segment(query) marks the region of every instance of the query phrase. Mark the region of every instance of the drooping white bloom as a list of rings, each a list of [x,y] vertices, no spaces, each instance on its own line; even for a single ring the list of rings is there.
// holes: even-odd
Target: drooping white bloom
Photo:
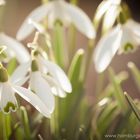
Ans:
[[[73,90],[72,89],[70,82],[67,77],[63,70],[57,65],[54,63],[50,62],[50,61],[45,59],[41,56],[40,55],[36,57],[36,59],[31,62],[24,64],[20,65],[17,69],[17,72],[15,73],[19,73],[18,77],[22,77],[27,74],[28,70],[30,70],[30,74],[29,76],[30,80],[30,84],[29,84],[32,90],[35,90],[33,91],[37,92],[40,86],[43,88],[44,88],[43,83],[47,82],[46,83],[46,87],[48,87],[45,91],[47,92],[46,94],[51,92],[52,93],[61,97],[65,97],[66,96],[66,92],[69,93]],[[39,78],[41,82],[42,80],[42,84],[38,85]],[[32,68],[37,66],[39,68],[35,68],[35,70]],[[44,90],[42,90],[42,91],[44,95],[45,96]],[[33,67],[33,62],[35,62],[34,66]],[[22,75],[21,73],[22,70]],[[36,89],[37,87],[38,89]]]
[[[16,57],[19,62],[20,63],[24,63],[29,61],[30,60],[30,56],[27,50],[21,43],[14,39],[3,33],[0,33],[0,46],[5,46],[8,48],[6,49],[5,50],[5,51],[7,55],[7,56],[11,58],[12,57]]]
[[[134,46],[138,46],[140,43],[140,24],[139,24],[134,21],[130,19],[128,20],[127,20],[125,24],[119,24],[104,35],[98,43],[95,50],[94,55],[94,57],[95,67],[98,72],[102,72],[107,68],[117,51],[119,50],[119,53],[123,51],[123,50],[128,51],[134,48],[132,47]]]
[[[45,18],[47,17],[48,20],[47,21],[48,27],[51,28],[53,27],[55,21],[58,20],[59,20],[66,26],[71,23],[75,25],[78,30],[89,38],[92,39],[95,37],[95,31],[93,26],[88,16],[79,8],[66,2],[63,0],[54,0],[50,2],[48,2],[48,3],[41,6],[40,6],[31,12],[27,18],[25,20],[19,30],[17,34],[17,39],[22,40],[25,38],[33,31],[34,27],[30,24],[29,25],[30,19],[36,22],[40,22]]]
[[[103,29],[106,30],[110,29],[113,25],[116,20],[116,19],[118,16],[120,12],[120,6],[121,0],[103,0],[99,6],[98,7],[96,11],[97,11],[95,15],[94,21],[96,26],[98,26],[98,25],[102,18],[103,18]]]
[[[15,94],[18,94],[20,96],[35,107],[36,109],[46,117],[48,117],[50,118],[51,113],[47,107],[41,99],[35,94],[29,90],[20,86],[20,85],[24,83],[19,81],[17,83],[16,77],[13,77],[13,79],[9,79],[8,76],[7,72],[5,68],[1,67],[0,70],[0,106],[1,110],[5,113],[8,113],[12,111],[16,111],[17,106],[17,101],[15,97]],[[16,73],[15,76],[17,76]]]

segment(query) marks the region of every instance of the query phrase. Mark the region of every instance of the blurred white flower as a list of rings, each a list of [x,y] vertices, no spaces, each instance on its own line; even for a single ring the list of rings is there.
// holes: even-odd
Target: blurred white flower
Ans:
[[[8,113],[12,111],[16,111],[18,104],[17,106],[17,101],[15,97],[15,93],[16,93],[23,98],[28,102],[33,105],[36,109],[46,117],[48,117],[50,118],[51,113],[47,107],[38,96],[29,90],[20,86],[22,82],[16,80],[19,74],[14,73],[13,79],[9,79],[8,76],[7,72],[5,68],[1,66],[0,69],[0,106],[1,110],[5,113]]]
[[[97,26],[98,28],[99,23],[103,17],[103,29],[106,30],[110,29],[113,25],[115,23],[116,19],[118,16],[120,12],[120,8],[121,0],[103,0],[99,6],[98,7],[96,11],[96,13],[94,19],[95,26]]]
[[[135,47],[133,46],[138,46],[140,43],[140,24],[130,19],[125,22],[127,23],[121,24],[123,25],[119,24],[104,35],[98,43],[95,50],[94,55],[95,69],[96,67],[97,72],[102,72],[107,68],[117,51],[119,50],[119,54],[120,53],[123,51],[128,51],[133,49]]]
[[[0,0],[0,5],[4,5],[6,3],[5,0]]]
[[[5,46],[8,48],[4,50],[9,58],[16,57],[19,63],[24,63],[29,61],[30,60],[30,56],[27,50],[21,43],[14,39],[3,33],[0,33],[0,46]]]
[[[19,30],[17,34],[17,38],[18,40],[22,40],[25,38],[33,31],[34,27],[30,24],[29,25],[30,19],[36,22],[40,22],[47,17],[47,23],[49,28],[52,28],[56,20],[60,20],[65,26],[69,25],[71,23],[75,25],[78,30],[89,38],[92,39],[95,37],[95,31],[93,26],[92,23],[87,15],[79,8],[66,2],[63,0],[54,0],[52,1],[40,6],[31,12],[29,15],[25,20]]]

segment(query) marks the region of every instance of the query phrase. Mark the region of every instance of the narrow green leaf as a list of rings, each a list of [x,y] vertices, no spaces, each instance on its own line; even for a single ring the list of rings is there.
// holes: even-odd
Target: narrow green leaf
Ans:
[[[140,111],[136,105],[131,97],[125,92],[124,94],[127,100],[127,101],[129,104],[132,110],[136,116],[139,121],[140,121]]]
[[[4,134],[4,138],[5,140],[9,140],[9,138],[11,134],[11,115],[9,114],[5,115],[4,113],[3,115],[3,128],[4,126],[3,130]]]
[[[84,54],[84,50],[83,49],[79,49],[76,53],[73,59],[70,67],[69,70],[68,74],[71,82],[73,86],[73,89],[75,86],[76,88],[79,82],[80,81],[81,81],[80,77],[81,71],[83,60]]]
[[[29,121],[26,109],[24,109],[26,108],[22,106],[20,107],[22,120],[24,128],[25,133],[25,137],[27,140],[31,140],[31,135],[30,128]]]
[[[136,83],[136,84],[140,91],[140,72],[136,66],[133,62],[130,62],[129,61],[128,66],[130,69]]]
[[[63,39],[64,39],[63,32],[63,27],[61,21],[56,21],[54,27],[54,35],[53,46],[55,58],[57,63],[62,67],[64,67],[64,60],[66,60],[66,57],[64,49],[64,45],[63,42],[64,44]]]
[[[123,91],[121,87],[120,82],[117,78],[116,76],[115,78],[115,73],[114,72],[110,67],[109,72],[110,76],[110,80],[113,86],[114,90],[114,95],[117,101],[119,106],[123,113],[125,113],[127,109],[127,106],[124,94],[123,95]]]

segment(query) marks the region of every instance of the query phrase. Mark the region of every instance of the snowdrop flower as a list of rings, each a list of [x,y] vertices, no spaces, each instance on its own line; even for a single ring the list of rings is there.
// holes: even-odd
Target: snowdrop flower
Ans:
[[[113,25],[115,23],[116,19],[118,16],[120,12],[120,8],[121,0],[103,0],[99,6],[98,5],[97,11],[95,15],[94,20],[95,26],[97,26],[98,28],[99,22],[100,22],[102,18],[104,18],[103,21],[103,29],[106,30],[110,29]]]
[[[27,74],[28,70],[30,70],[30,87],[33,87],[30,89],[35,89],[39,86],[38,81],[43,81],[45,84],[44,79],[46,82],[46,87],[49,87],[46,90],[46,92],[50,93],[50,92],[61,97],[65,97],[66,96],[65,92],[69,93],[73,90],[72,89],[71,85],[66,75],[62,69],[56,64],[49,61],[50,60],[44,59],[40,54],[39,56],[38,52],[34,52],[37,53],[34,55],[37,55],[35,59],[32,60],[32,62],[29,62],[25,64],[19,65],[19,67],[17,69],[16,73],[19,73],[21,78]],[[42,93],[43,92],[44,94],[44,87],[42,87],[43,89]],[[22,69],[22,74],[20,74],[20,72]],[[41,87],[43,84],[40,84]],[[50,91],[49,89],[50,86]],[[36,91],[38,91],[37,89]],[[34,86],[35,85],[37,86]]]
[[[40,22],[47,17],[48,21],[47,19],[48,27],[51,28],[52,28],[56,20],[60,20],[65,26],[69,25],[71,23],[75,25],[75,26],[78,30],[89,38],[92,39],[95,37],[95,31],[93,26],[92,23],[87,15],[79,8],[66,2],[63,0],[54,0],[52,1],[40,6],[31,12],[29,15],[25,20],[19,30],[17,34],[17,38],[18,40],[22,40],[25,38],[33,31],[34,27],[30,24],[29,25],[30,19],[36,22]]]
[[[47,107],[49,111],[49,112],[53,112],[55,106],[54,95],[57,95],[61,97],[65,97],[66,95],[65,91],[66,92],[71,92],[72,88],[70,83],[68,79],[63,71],[60,67],[53,63],[48,61],[49,60],[45,60],[40,56],[38,56],[38,52],[34,52],[35,56],[36,56],[33,60],[28,62],[24,64],[19,65],[15,72],[11,78],[13,80],[20,81],[18,80],[23,79],[24,75],[25,77],[30,70],[30,73],[28,77],[27,75],[27,79],[29,79],[29,86],[32,91],[42,100]],[[19,79],[13,77],[18,73],[18,77]]]
[[[102,72],[107,68],[117,51],[119,50],[119,54],[120,53],[123,51],[129,51],[133,49],[135,47],[133,46],[138,46],[140,43],[140,24],[130,19],[123,24],[119,24],[115,27],[110,30],[109,32],[104,35],[98,43],[95,50],[94,57],[95,67],[97,71],[98,72]]]
[[[20,96],[35,107],[36,109],[46,117],[50,117],[51,113],[47,107],[38,96],[29,90],[20,86],[24,82],[18,81],[16,80],[19,73],[13,73],[16,74],[12,76],[12,79],[9,79],[6,69],[1,65],[0,68],[0,108],[4,113],[8,113],[12,111],[16,111],[18,104],[17,106],[17,101],[15,95],[16,94],[18,94]]]
[[[22,44],[14,39],[3,33],[0,33],[0,46],[5,46],[8,48],[4,50],[6,51],[5,52],[9,58],[16,57],[19,63],[24,63],[30,60],[30,57],[28,52]]]

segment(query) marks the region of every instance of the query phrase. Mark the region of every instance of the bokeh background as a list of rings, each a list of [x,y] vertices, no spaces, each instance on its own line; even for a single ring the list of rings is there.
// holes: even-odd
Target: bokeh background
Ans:
[[[14,37],[16,36],[16,33],[18,29],[27,15],[35,8],[41,4],[41,0],[5,0],[7,1],[7,5],[6,7],[2,7],[0,10],[4,12],[4,16],[2,17],[1,15],[1,30]],[[121,56],[116,55],[115,60],[114,58],[111,64],[111,65],[117,73],[120,71],[128,70],[126,71],[130,72],[129,71],[127,67],[127,62],[132,61],[138,66],[136,67],[140,68],[140,47],[136,52],[125,55],[119,55]],[[87,95],[91,101],[91,104],[93,100],[94,102],[94,93],[96,89],[96,83],[98,75],[95,71],[94,66],[92,62],[89,72],[86,84],[85,86],[87,91]],[[101,0],[79,0],[79,6],[88,14],[91,19],[93,19],[94,14],[97,7]],[[128,80],[124,82],[123,87],[124,91],[126,91],[134,97],[140,97],[140,94],[130,74]],[[136,21],[140,22],[140,1],[138,0],[125,0],[131,10],[132,14],[132,16]],[[83,36],[79,33],[78,32],[77,48],[85,48],[87,44],[87,41],[84,36]],[[32,41],[32,36],[31,36],[26,40],[22,42],[26,45],[26,43]],[[106,73],[106,79],[108,78],[107,71]]]

